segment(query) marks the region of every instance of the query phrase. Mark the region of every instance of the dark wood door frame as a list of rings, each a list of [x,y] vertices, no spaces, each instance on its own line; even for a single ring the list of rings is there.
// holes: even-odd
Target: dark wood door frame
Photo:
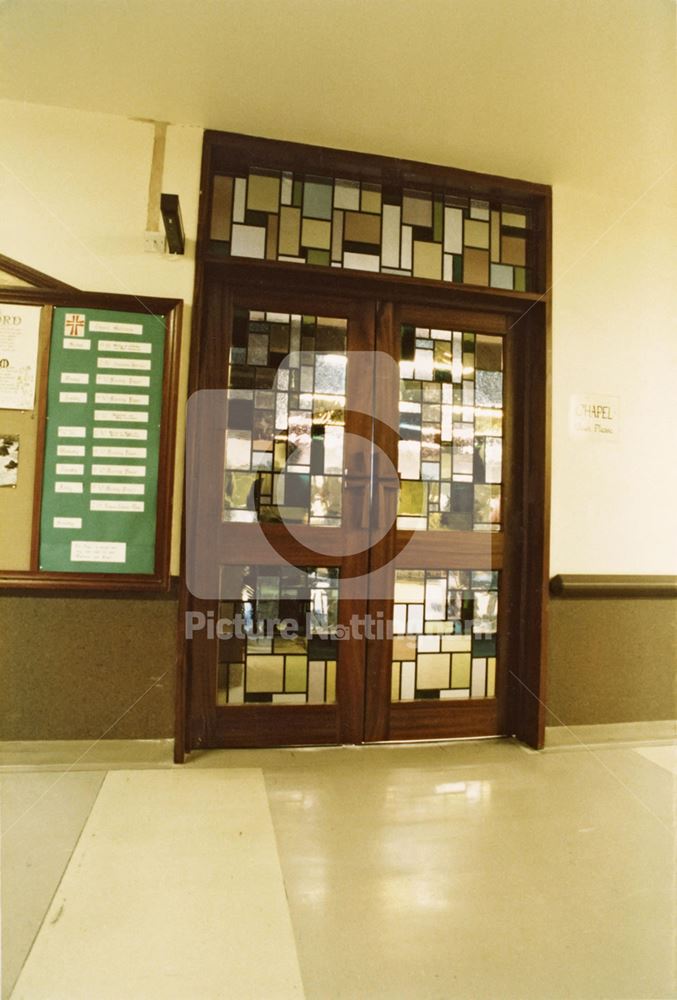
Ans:
[[[242,295],[279,291],[287,296],[312,294],[373,301],[418,302],[464,313],[470,325],[478,314],[504,316],[513,349],[507,353],[509,368],[505,375],[515,397],[521,400],[521,423],[510,442],[508,459],[515,470],[513,495],[506,498],[511,510],[511,526],[502,587],[501,627],[513,651],[508,672],[504,672],[503,712],[497,722],[499,732],[538,748],[543,745],[545,712],[544,697],[548,571],[549,480],[549,428],[548,405],[549,365],[546,304],[539,296],[527,293],[505,294],[453,286],[441,288],[437,283],[410,283],[405,287],[380,275],[307,273],[295,268],[286,269],[231,260],[210,264],[203,270],[204,290],[196,314],[192,364],[191,389],[215,387],[220,366],[217,330],[222,329],[224,293]],[[204,687],[205,679],[194,668],[192,651],[183,634],[184,615],[194,600],[185,588],[185,575],[182,583],[176,747],[179,761],[191,750],[210,746],[210,733],[191,733],[189,723],[191,701],[212,696]],[[324,730],[325,706],[316,706],[317,723]],[[467,713],[467,734],[475,732],[472,710]],[[329,742],[342,742],[339,730]],[[374,684],[373,672],[367,676],[367,685]],[[414,709],[425,715],[425,705]],[[391,738],[402,738],[397,729]],[[312,726],[306,739],[313,739]]]
[[[411,161],[218,132],[207,132],[204,139],[189,387],[189,393],[215,384],[221,302],[224,287],[243,292],[269,289],[388,303],[407,303],[506,317],[511,345],[505,376],[515,398],[521,400],[521,420],[508,447],[507,459],[513,465],[512,495],[505,497],[511,508],[511,534],[504,556],[502,627],[515,654],[505,675],[505,708],[498,720],[499,731],[537,748],[543,746],[545,715],[546,647],[550,505],[550,459],[551,189],[546,185]],[[351,178],[397,189],[433,190],[521,206],[533,214],[534,225],[530,261],[533,291],[521,292],[380,273],[361,272],[268,260],[257,261],[220,255],[210,240],[210,217],[214,179],[218,174],[244,174],[254,165],[266,171],[290,170],[302,176],[316,175]],[[185,585],[185,515],[178,638],[175,759],[180,762],[196,745],[188,728],[192,699],[201,682],[194,674],[191,652],[184,640],[184,615],[190,598]]]

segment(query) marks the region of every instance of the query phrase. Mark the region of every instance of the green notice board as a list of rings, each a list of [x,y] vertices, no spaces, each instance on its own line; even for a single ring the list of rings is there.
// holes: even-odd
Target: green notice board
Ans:
[[[49,368],[39,556],[40,571],[89,573],[151,574],[155,569],[158,474],[166,332],[164,318],[144,312],[136,313],[94,309],[56,307],[53,316]]]

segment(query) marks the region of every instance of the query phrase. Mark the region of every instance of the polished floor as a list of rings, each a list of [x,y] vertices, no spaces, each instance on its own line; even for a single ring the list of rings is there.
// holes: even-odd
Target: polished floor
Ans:
[[[168,743],[14,744],[2,747],[3,1000],[179,1000],[272,1000],[304,995],[309,1000],[419,1000],[665,1000],[677,997],[677,767],[674,724],[551,731],[546,750],[538,754],[510,741],[302,750],[213,752],[198,754],[183,768],[172,767]]]

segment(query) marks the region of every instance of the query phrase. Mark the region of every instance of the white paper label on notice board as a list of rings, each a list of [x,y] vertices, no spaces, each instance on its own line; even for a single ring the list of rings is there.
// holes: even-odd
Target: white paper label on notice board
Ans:
[[[89,329],[90,333],[111,333],[135,335],[142,335],[143,331],[143,325],[139,323],[129,323],[91,320],[89,324]]]
[[[571,396],[569,417],[570,427],[570,432],[574,438],[611,442],[616,442],[620,431],[619,397],[615,396],[594,394],[579,394]]]
[[[34,405],[37,366],[38,344],[41,307],[0,303],[0,409],[9,409],[32,410]]]
[[[126,542],[87,541],[72,541],[70,557],[72,562],[122,563],[126,562]]]

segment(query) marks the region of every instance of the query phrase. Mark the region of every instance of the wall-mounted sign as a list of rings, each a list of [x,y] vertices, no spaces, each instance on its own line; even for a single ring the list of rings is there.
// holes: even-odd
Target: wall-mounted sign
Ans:
[[[34,405],[37,365],[38,344],[41,307],[8,303],[0,303],[0,409],[32,410]]]
[[[573,437],[615,442],[618,438],[620,428],[619,397],[606,395],[592,394],[579,394],[571,396],[569,420],[570,430]]]

